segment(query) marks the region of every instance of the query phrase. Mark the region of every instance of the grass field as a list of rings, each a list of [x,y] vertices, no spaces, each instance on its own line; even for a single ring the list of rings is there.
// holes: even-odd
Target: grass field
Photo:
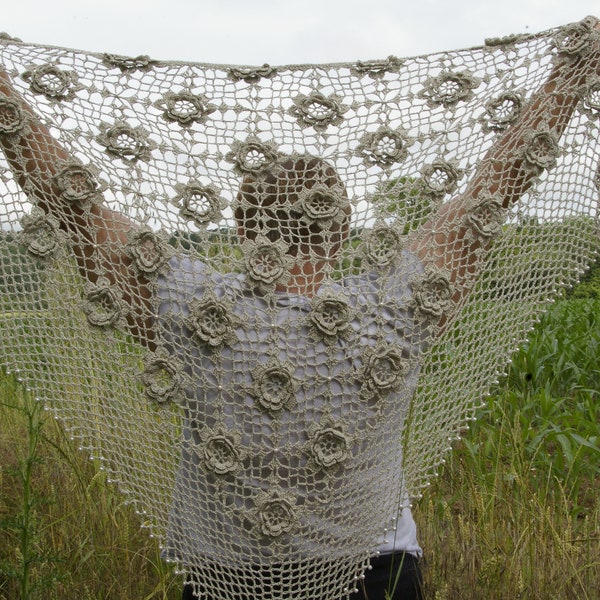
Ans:
[[[572,299],[558,302],[525,346],[514,358],[509,376],[499,384],[479,418],[449,458],[445,468],[414,511],[424,549],[427,597],[437,600],[484,599],[599,599],[600,593],[600,300]],[[0,600],[103,599],[124,600],[180,598],[181,580],[162,560],[155,540],[139,527],[139,518],[94,462],[90,461],[44,408],[30,398],[12,374],[0,373]]]

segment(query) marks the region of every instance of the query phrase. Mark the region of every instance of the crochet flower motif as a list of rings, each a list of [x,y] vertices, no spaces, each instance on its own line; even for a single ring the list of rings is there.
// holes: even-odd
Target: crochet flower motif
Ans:
[[[208,471],[220,476],[234,473],[242,467],[242,461],[245,455],[240,448],[240,443],[241,439],[238,434],[231,432],[224,433],[221,429],[215,430],[206,429],[201,434],[201,438],[205,441],[196,448],[196,452],[202,461],[204,466]]]
[[[299,195],[295,208],[298,208],[302,214],[302,220],[308,224],[318,223],[322,229],[326,229],[330,228],[334,222],[342,222],[345,216],[344,210],[345,204],[344,198],[339,190],[323,185],[317,185],[310,189],[304,189]]]
[[[382,342],[375,347],[368,349],[365,353],[364,363],[361,373],[362,384],[361,395],[366,398],[374,397],[378,399],[402,385],[408,366],[400,348],[394,345]]]
[[[309,314],[309,318],[315,330],[321,338],[328,344],[334,344],[350,327],[350,323],[353,316],[353,312],[349,305],[346,297],[342,294],[336,294],[329,290],[314,296],[311,301],[311,310]]]
[[[571,56],[584,56],[591,48],[593,39],[598,37],[598,33],[594,27],[594,23],[595,19],[583,19],[582,21],[565,26],[555,35],[554,40],[555,45],[559,53]]]
[[[239,323],[232,310],[232,305],[224,299],[217,299],[212,293],[208,292],[200,299],[192,300],[189,305],[190,315],[186,320],[186,324],[200,342],[207,345],[211,348],[217,348],[235,339],[234,329]]]
[[[476,204],[469,208],[465,216],[465,221],[467,226],[477,237],[486,238],[490,238],[500,233],[505,217],[505,212],[498,197],[490,195],[484,195]]]
[[[331,125],[336,126],[343,122],[343,114],[349,109],[341,103],[341,99],[336,95],[326,97],[316,91],[309,96],[299,95],[293,99],[294,105],[289,111],[290,114],[296,117],[301,124],[306,127],[312,127],[317,130],[325,130]]]
[[[403,162],[407,155],[407,147],[409,143],[409,139],[406,135],[405,131],[401,129],[393,130],[385,126],[381,126],[376,132],[370,132],[365,134],[361,139],[359,144],[356,149],[357,154],[363,157],[366,163],[370,165],[375,165],[385,168],[397,163]]]
[[[394,264],[400,255],[403,243],[401,234],[395,227],[382,224],[377,224],[365,237],[361,251],[368,261],[375,266],[380,268],[384,268]]]
[[[476,88],[480,83],[478,79],[466,71],[458,72],[446,71],[437,76],[429,78],[425,83],[425,88],[420,95],[428,100],[430,105],[435,106],[442,105],[447,108],[455,106],[458,102],[470,99],[473,95],[472,90]]]
[[[256,501],[258,520],[258,527],[261,534],[270,538],[276,539],[293,531],[297,524],[297,516],[296,512],[295,501],[291,496],[278,491],[274,491],[269,494],[264,493],[258,496]]]
[[[66,236],[59,228],[59,222],[51,216],[46,214],[40,209],[34,209],[31,214],[23,217],[21,221],[22,228],[21,241],[28,251],[41,258],[46,258],[54,256],[60,251],[64,242]]]
[[[76,73],[59,69],[56,65],[50,64],[45,64],[24,72],[22,76],[24,80],[29,81],[32,90],[37,93],[42,94],[52,100],[62,100],[71,99],[77,89],[81,89],[81,86],[77,87],[77,77]]]
[[[560,153],[557,141],[555,135],[549,131],[539,131],[529,136],[528,142],[525,147],[524,154],[525,159],[531,165],[543,169],[548,169],[553,166]]]
[[[26,122],[26,119],[21,107],[17,101],[5,96],[0,96],[0,134],[7,134],[9,135],[21,132]]]
[[[256,399],[262,408],[270,414],[274,416],[284,409],[289,407],[293,402],[296,390],[298,385],[292,374],[293,372],[293,366],[287,363],[280,363],[272,358],[266,365],[257,367],[252,371],[253,385],[249,390],[250,395]]]
[[[373,79],[382,79],[387,72],[398,72],[403,62],[398,58],[394,56],[390,56],[386,59],[380,60],[358,61],[351,69],[352,73],[359,76],[367,75]]]
[[[430,269],[423,275],[414,278],[410,284],[413,294],[413,303],[417,311],[426,318],[439,318],[452,307],[452,289],[448,275],[443,271],[435,269]]]
[[[462,171],[453,164],[442,160],[437,160],[430,164],[423,167],[421,174],[422,174],[423,191],[428,194],[435,197],[441,197],[447,194],[450,194],[456,190],[460,176],[462,175]]]
[[[322,426],[313,428],[309,434],[310,438],[310,449],[313,462],[320,468],[328,470],[337,469],[348,457],[349,439],[343,432],[343,428],[339,425],[335,425],[331,419],[328,419]]]
[[[485,105],[486,111],[482,118],[482,122],[486,130],[495,131],[503,131],[517,119],[522,109],[522,98],[517,94],[510,92],[505,92],[494,98]]]
[[[173,254],[174,250],[168,243],[164,236],[156,234],[149,228],[142,228],[138,229],[133,229],[128,236],[128,242],[125,247],[126,254],[132,258],[137,269],[142,273],[149,275],[157,274],[162,271]]]
[[[94,286],[93,284],[87,286],[87,292],[85,301],[83,306],[83,310],[90,324],[99,327],[103,328],[115,326],[121,321],[127,312],[127,305],[123,302],[121,293],[115,287],[111,286],[109,281],[105,278],[100,277]]]
[[[255,137],[251,136],[244,142],[237,141],[232,144],[232,150],[226,156],[226,160],[234,164],[237,172],[242,175],[251,174],[258,175],[268,170],[274,166],[278,159],[278,148],[272,143],[268,142],[264,143]]]
[[[225,200],[220,197],[217,189],[213,186],[205,186],[196,182],[191,182],[185,185],[176,185],[176,189],[178,193],[174,200],[175,204],[180,207],[180,213],[185,219],[193,221],[198,227],[202,228],[211,222],[218,222],[222,216],[222,211],[226,206]]]
[[[276,68],[265,63],[259,67],[233,67],[229,69],[229,76],[232,80],[237,81],[243,80],[247,83],[252,84],[263,78],[269,78],[276,74]]]
[[[129,57],[120,55],[105,53],[103,56],[103,63],[110,67],[117,67],[124,73],[137,71],[135,70],[147,71],[151,69],[155,63],[155,61],[151,60],[149,56],[145,55],[141,55],[136,57]]]
[[[287,246],[283,241],[272,242],[264,236],[259,236],[253,241],[248,239],[242,246],[247,274],[250,280],[264,294],[271,293],[278,283],[285,283],[289,278],[288,269],[293,265],[293,259],[286,254]]]
[[[216,110],[215,106],[210,104],[207,98],[201,95],[195,95],[189,92],[182,91],[182,92],[173,93],[169,92],[160,100],[154,103],[156,107],[163,110],[163,116],[167,121],[178,122],[182,127],[187,127],[195,123],[202,123],[206,122],[208,115]]]
[[[148,138],[148,133],[140,126],[134,128],[123,122],[118,122],[113,125],[101,124],[101,133],[97,138],[98,142],[104,146],[109,154],[131,161],[142,160],[148,160],[150,157],[150,152],[155,146]]]
[[[593,78],[588,84],[580,93],[581,102],[580,107],[585,112],[592,118],[596,118],[600,117],[600,78]]]
[[[72,203],[85,204],[98,202],[100,199],[100,188],[97,181],[98,169],[92,166],[85,166],[77,162],[69,162],[64,165],[54,178],[54,183],[60,191],[60,196],[65,202]]]
[[[180,364],[171,357],[167,351],[161,348],[145,359],[145,368],[140,377],[146,396],[152,401],[162,404],[175,401],[182,396],[183,390],[183,376]]]

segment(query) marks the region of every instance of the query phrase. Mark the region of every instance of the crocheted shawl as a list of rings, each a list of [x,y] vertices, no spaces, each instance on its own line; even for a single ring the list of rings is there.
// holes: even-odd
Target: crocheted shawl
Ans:
[[[167,556],[222,598],[305,598],[342,598],[351,593],[383,539],[392,539],[399,511],[422,493],[449,450],[549,302],[576,281],[598,252],[600,84],[598,21],[591,19],[543,33],[488,40],[481,47],[421,56],[337,64],[236,66],[174,62],[91,53],[25,43],[5,35],[0,41],[0,61],[7,73],[0,88],[0,362],[56,415],[136,507],[143,523],[161,542]]]

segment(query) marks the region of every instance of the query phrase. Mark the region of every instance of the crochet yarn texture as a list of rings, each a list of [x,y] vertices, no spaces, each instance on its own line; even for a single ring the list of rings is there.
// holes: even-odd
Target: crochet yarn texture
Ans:
[[[392,539],[399,510],[421,495],[446,454],[549,302],[578,279],[598,253],[600,86],[600,38],[597,20],[591,18],[544,33],[489,40],[481,47],[422,56],[335,64],[250,67],[172,62],[98,54],[0,39],[0,196],[0,364],[14,372],[100,463],[137,509],[143,524],[160,540],[166,557],[188,572],[201,595],[206,581],[215,597],[226,599],[344,598],[350,595],[384,539]]]

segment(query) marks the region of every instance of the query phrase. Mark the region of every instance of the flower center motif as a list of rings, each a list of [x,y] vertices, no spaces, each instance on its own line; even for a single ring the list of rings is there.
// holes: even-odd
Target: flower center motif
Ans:
[[[368,74],[373,79],[381,79],[388,72],[397,72],[399,68],[402,64],[401,60],[394,56],[390,56],[386,59],[380,60],[358,61],[352,70],[358,75]]]
[[[109,153],[128,160],[135,160],[145,158],[149,153],[150,148],[146,140],[147,135],[139,128],[133,128],[126,124],[122,123],[118,123],[110,127],[105,129],[103,133],[98,137],[98,141],[104,145]]]
[[[269,143],[264,143],[254,138],[244,142],[237,142],[232,145],[232,151],[226,157],[229,161],[234,163],[238,172],[244,175],[250,173],[256,175],[261,174],[272,166],[277,161],[277,152],[275,147]]]
[[[273,247],[262,245],[257,248],[248,259],[248,264],[250,276],[254,279],[267,283],[271,283],[278,279],[282,275],[284,268],[282,259],[278,251]]]
[[[203,123],[206,119],[207,115],[214,111],[215,107],[209,104],[204,97],[185,92],[169,93],[160,101],[154,105],[164,109],[163,115],[165,119],[178,122],[181,126],[186,126],[190,125],[194,122]]]
[[[590,25],[585,21],[563,27],[555,37],[555,42],[558,52],[573,55],[578,54],[586,48],[591,39],[593,31]]]
[[[111,149],[121,156],[136,156],[139,154],[141,147],[140,141],[128,131],[121,130],[121,131],[112,132],[110,136],[111,145]]]
[[[113,67],[118,67],[123,72],[131,72],[137,70],[146,70],[153,64],[149,56],[143,55],[136,57],[130,57],[112,54],[103,54],[103,62],[107,65]]]
[[[170,364],[166,358],[158,357],[149,362],[141,377],[143,383],[145,387],[145,394],[152,400],[162,403],[172,400],[179,391],[180,387],[180,378],[177,370],[174,366]]]
[[[268,407],[274,409],[278,410],[284,406],[290,396],[291,388],[291,379],[289,374],[285,371],[273,369],[263,375],[259,383],[259,389],[261,393],[261,398]]]
[[[310,319],[318,331],[326,337],[336,337],[342,332],[349,327],[349,321],[350,317],[348,305],[346,301],[335,298],[324,298],[316,296],[313,302],[313,307],[310,313]]]
[[[165,263],[171,254],[169,246],[164,242],[152,231],[148,229],[134,230],[130,243],[127,244],[127,252],[133,259],[138,269],[142,272],[148,274],[157,273]]]
[[[122,316],[123,310],[120,302],[120,298],[114,290],[106,284],[102,284],[98,287],[90,291],[87,296],[84,306],[84,310],[90,323],[95,326],[102,327],[108,327],[116,324]]]
[[[239,157],[244,170],[252,171],[261,170],[269,160],[269,158],[261,147],[255,146],[253,145],[246,149],[246,153]]]
[[[417,308],[420,312],[430,317],[437,318],[441,317],[451,306],[452,300],[452,291],[449,279],[445,273],[436,271],[427,273],[424,277],[417,280],[413,285],[413,292]]]
[[[9,134],[18,132],[23,126],[25,121],[23,112],[17,102],[7,97],[0,97],[0,134]]]
[[[455,79],[449,77],[442,81],[441,81],[437,89],[437,93],[439,97],[441,102],[450,102],[457,98],[458,95],[462,88],[461,84]]]
[[[276,69],[265,63],[265,64],[260,67],[234,67],[229,70],[229,77],[235,81],[243,80],[247,83],[255,83],[262,78],[268,78],[276,73]]]
[[[388,356],[378,356],[371,364],[371,368],[370,372],[373,379],[373,383],[379,387],[386,388],[393,384],[396,379],[393,369],[394,369],[394,361]]]
[[[290,404],[293,399],[296,388],[296,384],[293,378],[291,371],[287,366],[272,361],[266,366],[259,366],[252,373],[254,384],[250,392],[258,401],[262,408],[272,413],[277,413]]]
[[[233,335],[234,319],[228,304],[210,295],[206,298],[198,300],[193,300],[190,304],[190,316],[187,320],[187,324],[197,338],[203,342],[214,348],[222,345]]]
[[[190,184],[182,188],[180,194],[176,200],[180,203],[181,213],[186,219],[191,219],[197,225],[201,227],[212,221],[217,221],[221,215],[222,202],[216,189],[210,186],[203,186],[195,184]]]
[[[361,140],[356,150],[358,155],[362,155],[367,163],[377,165],[384,168],[391,165],[402,161],[407,154],[406,146],[407,145],[402,132],[392,130],[382,125],[377,132],[366,133]]]
[[[533,137],[527,147],[525,153],[526,160],[530,163],[543,169],[547,169],[552,167],[558,155],[559,151],[557,143],[552,134],[548,132],[538,132]]]
[[[138,264],[143,270],[150,271],[154,270],[155,266],[159,263],[161,256],[158,245],[154,239],[148,236],[146,236],[137,247],[138,253],[137,252]]]
[[[323,121],[329,121],[336,115],[335,107],[332,103],[319,100],[315,100],[306,105],[306,117],[316,122]]]
[[[330,468],[339,465],[347,459],[348,453],[348,443],[346,437],[341,431],[333,428],[326,428],[316,432],[312,445],[313,458],[317,465],[323,468]]]
[[[401,248],[401,242],[400,237],[397,231],[388,227],[376,227],[370,234],[366,241],[366,255],[369,261],[378,266],[385,267],[392,263],[398,255]]]
[[[497,235],[501,230],[502,224],[504,220],[504,211],[500,201],[492,197],[487,197],[482,200],[471,210],[467,213],[466,218],[467,222],[476,234],[482,237],[487,238]]]
[[[343,113],[347,110],[341,104],[337,96],[326,97],[319,93],[314,93],[309,96],[299,96],[294,99],[294,106],[290,110],[290,114],[294,115],[304,126],[311,126],[318,130],[323,130],[332,125],[339,125],[343,120]]]
[[[92,174],[87,168],[79,165],[69,165],[56,176],[56,181],[57,185],[61,191],[61,197],[69,202],[81,202],[86,200],[93,196],[97,190],[97,184]]]
[[[67,95],[71,81],[71,75],[62,71],[53,65],[43,65],[30,72],[29,76],[31,88],[35,91],[45,95],[50,98],[61,98]]]
[[[376,146],[373,153],[378,157],[384,160],[388,160],[396,154],[398,150],[402,148],[402,142],[388,134],[383,134],[377,141]]]
[[[443,165],[435,164],[423,172],[423,181],[430,190],[437,193],[445,193],[452,187],[456,180],[456,174]]]
[[[510,124],[516,120],[521,111],[522,103],[520,98],[516,95],[512,93],[504,93],[497,98],[492,100],[486,105],[487,125],[490,129],[498,131],[505,129]]]
[[[198,115],[201,111],[197,105],[193,101],[186,97],[173,98],[169,103],[169,108],[172,115],[178,120],[182,122],[186,122],[191,120]]]
[[[236,471],[239,465],[240,456],[233,442],[229,438],[224,435],[215,435],[206,442],[203,454],[206,467],[218,475],[222,475]]]
[[[299,198],[298,204],[303,215],[304,220],[310,223],[318,223],[324,228],[330,227],[332,223],[341,213],[343,201],[341,195],[327,187],[323,186],[319,186],[302,193]]]
[[[407,366],[400,349],[394,346],[386,344],[381,344],[375,348],[370,349],[366,354],[365,365],[363,368],[363,380],[364,384],[361,393],[368,398],[369,394],[374,394],[376,398],[380,398],[402,383],[404,377],[406,373]]]
[[[22,239],[29,252],[42,258],[50,256],[59,250],[61,240],[58,222],[42,213],[29,215],[23,218],[22,223],[23,226]]]
[[[27,247],[31,252],[40,256],[45,256],[51,254],[56,248],[57,241],[56,237],[56,233],[50,225],[46,223],[41,223],[35,231],[33,232],[35,236]]]
[[[283,498],[274,498],[265,501],[259,508],[259,520],[261,533],[272,538],[277,538],[291,531],[294,527],[296,522],[296,518],[293,506],[290,502]]]
[[[325,218],[329,218],[335,215],[339,209],[337,199],[333,194],[320,191],[317,191],[306,198],[304,206],[307,213],[310,217],[316,220]]]
[[[430,100],[435,105],[441,104],[447,108],[452,107],[460,101],[469,99],[472,94],[472,90],[480,83],[469,72],[444,72],[437,76],[428,80],[425,84],[425,88],[421,94]]]

